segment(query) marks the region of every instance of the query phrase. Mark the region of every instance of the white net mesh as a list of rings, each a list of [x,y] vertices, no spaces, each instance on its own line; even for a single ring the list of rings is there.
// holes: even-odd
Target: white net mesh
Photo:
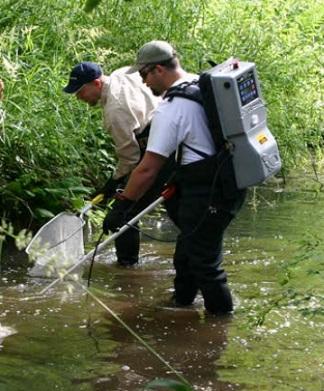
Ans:
[[[83,228],[84,223],[83,219],[75,215],[63,212],[53,218],[38,231],[28,246],[26,250],[34,264],[29,270],[29,275],[36,277],[60,277],[65,271],[76,263],[84,255]],[[74,273],[79,273],[77,269]]]

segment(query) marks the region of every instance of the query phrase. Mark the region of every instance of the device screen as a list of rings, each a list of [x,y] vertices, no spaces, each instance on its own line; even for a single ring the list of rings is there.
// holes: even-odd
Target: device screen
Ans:
[[[242,75],[237,79],[237,83],[239,91],[242,106],[243,106],[249,103],[258,97],[258,93],[254,75],[253,70],[251,70]]]

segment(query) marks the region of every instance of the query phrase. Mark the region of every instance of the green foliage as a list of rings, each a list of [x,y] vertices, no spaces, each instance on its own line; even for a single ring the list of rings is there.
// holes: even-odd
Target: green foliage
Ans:
[[[15,240],[15,243],[18,250],[22,250],[27,246],[31,239],[31,232],[30,232],[25,229],[22,230],[17,234],[14,233],[14,229],[11,223],[6,222],[3,218],[1,221],[0,230],[0,242],[4,241],[7,237],[9,237]],[[1,252],[0,254],[0,259],[1,257]]]
[[[7,238],[11,238],[15,240],[15,244],[18,250],[22,250],[26,248],[31,239],[32,235],[32,233],[31,232],[26,230],[26,229],[21,230],[20,232],[16,234],[14,233],[14,229],[11,223],[9,223],[4,219],[1,220],[0,231],[0,271],[1,273],[1,268],[2,252],[3,244]]]
[[[158,379],[149,383],[145,388],[145,390],[168,390],[173,391],[171,390],[178,391],[192,391],[192,388],[188,385],[181,383],[177,381],[165,379]]]
[[[7,116],[0,126],[0,215],[18,220],[25,225],[72,206],[71,200],[82,199],[105,181],[108,171],[114,164],[114,152],[110,137],[102,128],[101,112],[76,101],[73,97],[62,93],[62,87],[66,84],[71,67],[79,61],[90,60],[100,63],[107,74],[116,68],[134,62],[136,50],[150,39],[164,39],[170,41],[180,53],[184,67],[190,71],[198,71],[207,67],[207,59],[220,62],[231,56],[256,62],[262,85],[262,91],[268,106],[269,126],[278,139],[285,170],[300,164],[310,148],[315,157],[320,158],[323,141],[322,118],[320,114],[323,64],[321,53],[323,38],[323,8],[318,1],[274,0],[242,1],[236,0],[191,0],[184,2],[169,0],[132,1],[112,0],[69,1],[65,0],[3,0],[1,5],[0,26],[0,77],[5,81],[5,99],[1,105]]]
[[[220,380],[238,384],[245,390],[284,390],[302,389],[316,391],[323,388],[323,373],[322,331],[324,319],[324,288],[323,284],[324,270],[323,256],[324,252],[323,242],[313,226],[311,232],[294,232],[299,241],[290,242],[287,249],[283,242],[272,254],[281,253],[285,256],[282,261],[276,257],[269,261],[265,252],[265,259],[254,262],[240,262],[236,275],[236,284],[240,281],[238,292],[240,303],[235,315],[236,321],[232,323],[228,335],[228,345],[217,364],[218,368],[217,372]],[[268,238],[267,246],[271,245]],[[276,247],[272,242],[272,248]]]
[[[101,0],[87,0],[84,8],[85,12],[90,12],[100,4]]]

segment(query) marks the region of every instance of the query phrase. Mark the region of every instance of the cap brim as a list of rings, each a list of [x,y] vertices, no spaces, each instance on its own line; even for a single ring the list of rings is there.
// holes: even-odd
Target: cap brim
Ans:
[[[81,87],[78,83],[77,85],[75,84],[68,84],[67,86],[63,88],[63,91],[67,93],[74,93],[78,91],[82,86],[81,84]]]

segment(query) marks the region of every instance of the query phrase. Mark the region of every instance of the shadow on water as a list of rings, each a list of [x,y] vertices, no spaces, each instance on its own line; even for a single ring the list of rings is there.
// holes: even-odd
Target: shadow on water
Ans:
[[[140,344],[118,323],[76,288],[70,294],[62,285],[43,298],[36,295],[46,284],[41,280],[26,280],[17,284],[17,280],[3,278],[1,291],[6,291],[1,300],[1,324],[13,324],[17,334],[6,337],[0,357],[0,365],[1,371],[0,390],[24,390],[27,383],[32,390],[42,390],[45,386],[61,390],[76,389],[93,390],[143,390],[145,385],[155,377],[175,378],[174,374]],[[226,333],[232,318],[206,318],[201,310],[201,303],[190,309],[176,309],[165,304],[165,299],[169,297],[170,277],[173,273],[170,260],[164,263],[164,270],[157,270],[156,259],[147,258],[139,268],[123,270],[113,265],[97,264],[92,287],[93,291],[138,334],[188,380],[196,384],[198,390],[212,390],[217,384],[214,361],[219,358],[226,345]]]
[[[174,308],[167,301],[170,295],[169,291],[171,270],[167,269],[162,273],[156,271],[156,264],[147,266],[152,262],[148,261],[135,270],[121,271],[122,276],[112,267],[107,269],[115,274],[115,280],[109,288],[120,292],[117,299],[123,302],[116,305],[112,300],[110,306],[122,311],[122,319],[188,380],[195,383],[200,390],[212,389],[217,386],[214,361],[218,359],[226,344],[226,332],[231,321],[231,317],[218,318],[205,316],[200,302],[191,308]],[[118,379],[119,389],[134,389],[136,384],[143,387],[153,377],[171,378],[175,375],[143,347],[117,322],[112,322],[109,327],[109,331],[112,338],[120,343],[117,360],[126,371],[124,379]],[[106,317],[108,322],[110,317],[107,313]],[[165,266],[170,266],[170,262]],[[108,382],[107,386],[112,386]]]
[[[275,192],[266,188],[256,199],[252,197],[226,234],[224,266],[228,272],[236,307],[234,315],[230,317],[209,317],[204,314],[201,296],[192,308],[177,309],[168,304],[174,275],[172,264],[173,244],[145,240],[142,245],[141,265],[132,269],[121,269],[113,263],[112,249],[99,256],[94,268],[91,291],[99,298],[193,385],[194,390],[300,390],[315,391],[323,389],[323,260],[324,252],[321,240],[324,224],[324,197],[320,193],[295,191]],[[71,282],[58,285],[42,298],[38,294],[50,281],[43,279],[28,278],[25,265],[10,267],[8,258],[0,280],[0,391],[39,390],[90,390],[133,391],[142,390],[154,377],[176,379],[175,374],[153,355],[106,311],[89,298],[81,288]],[[146,219],[146,226],[151,234],[164,237],[163,232],[170,234],[171,226],[163,220]]]

